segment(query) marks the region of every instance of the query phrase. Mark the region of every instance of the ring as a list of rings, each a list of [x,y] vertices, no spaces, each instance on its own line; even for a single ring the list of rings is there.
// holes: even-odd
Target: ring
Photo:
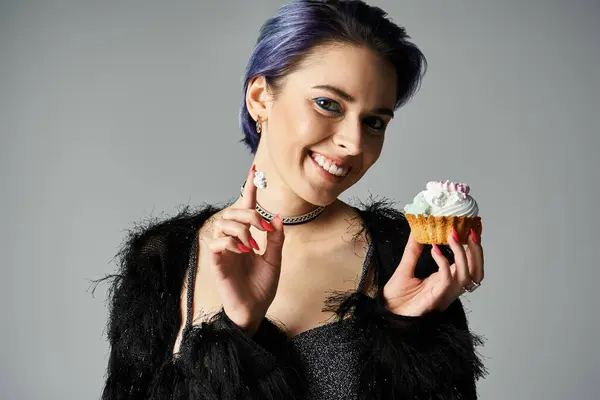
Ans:
[[[463,287],[463,291],[464,290],[471,293],[481,286],[481,284],[480,282],[476,282],[472,280],[471,279],[471,284],[467,287]]]

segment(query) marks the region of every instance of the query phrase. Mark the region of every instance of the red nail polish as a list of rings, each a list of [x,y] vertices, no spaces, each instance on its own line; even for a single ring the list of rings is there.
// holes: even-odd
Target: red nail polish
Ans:
[[[434,250],[437,254],[442,255],[442,253],[439,247],[434,243],[433,245],[432,243],[432,246]]]
[[[243,252],[251,252],[251,249],[244,245],[240,243],[237,244],[238,249],[242,251]]]
[[[455,228],[453,226],[452,231],[452,235],[455,241],[459,243],[460,243],[460,239],[457,232]]]
[[[258,251],[260,250],[260,249],[257,243],[254,238],[251,237],[249,240],[250,245],[251,243],[252,248],[253,248]]]
[[[470,229],[471,236],[474,242],[478,244],[480,243],[480,240],[478,236],[474,230],[475,229],[471,228]]]
[[[261,222],[261,226],[267,230],[267,231],[272,232],[274,229],[272,225],[268,222],[262,219],[261,218],[260,224]]]

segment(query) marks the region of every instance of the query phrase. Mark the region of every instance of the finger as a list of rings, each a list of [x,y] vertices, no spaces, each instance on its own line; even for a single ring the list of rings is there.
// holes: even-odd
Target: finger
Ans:
[[[484,263],[483,250],[481,245],[480,238],[472,228],[471,230],[467,245],[467,260],[469,267],[472,279],[476,282],[481,282],[484,278]]]
[[[251,225],[260,230],[263,231],[269,230],[270,224],[266,221],[263,218],[256,209],[238,208],[228,208],[222,213],[222,218],[226,220],[231,220],[248,225]]]
[[[409,236],[408,241],[403,252],[402,258],[397,269],[404,276],[408,276],[413,277],[416,265],[419,258],[422,252],[424,245],[417,242],[411,233]]]
[[[218,220],[215,224],[214,232],[217,238],[224,236],[227,236],[236,238],[243,244],[247,247],[251,247],[256,248],[256,243],[250,234],[248,226],[242,223],[235,221],[223,218]]]
[[[277,214],[270,222],[274,230],[267,232],[267,245],[262,257],[268,263],[273,266],[281,266],[282,250],[285,237],[283,223],[279,214]]]
[[[459,239],[458,235],[455,229],[453,227],[452,233],[449,235],[448,242],[453,252],[455,260],[456,268],[456,275],[461,286],[464,286],[470,283],[471,279],[468,263],[466,255],[465,250]]]
[[[219,264],[220,257],[223,253],[227,251],[239,254],[247,251],[242,250],[237,246],[240,244],[238,240],[230,236],[225,236],[220,238],[209,240],[206,244],[213,261],[218,261],[214,264]]]
[[[240,201],[242,208],[251,209],[255,209],[256,205],[256,192],[257,188],[254,184],[254,175],[256,171],[255,165],[253,164],[248,174],[245,185],[244,184],[243,195],[241,201]]]
[[[437,244],[432,245],[431,253],[432,257],[438,266],[438,271],[426,278],[425,283],[431,288],[430,292],[432,296],[431,300],[434,307],[436,308],[444,304],[445,300],[448,296],[451,288],[453,285],[453,279],[451,271],[451,267],[447,258],[442,253]]]
[[[433,244],[431,251],[432,256],[439,268],[438,273],[439,279],[442,283],[450,285],[453,279],[452,267],[449,262],[447,258],[444,256],[439,248],[436,244]]]
[[[224,258],[227,254],[235,253],[239,254],[244,253],[252,253],[251,249],[246,248],[242,250],[240,246],[244,246],[232,237],[225,236],[217,239],[211,240],[207,245],[209,255],[211,271],[217,279],[224,279],[230,274],[231,270],[227,268],[227,264],[225,263]]]

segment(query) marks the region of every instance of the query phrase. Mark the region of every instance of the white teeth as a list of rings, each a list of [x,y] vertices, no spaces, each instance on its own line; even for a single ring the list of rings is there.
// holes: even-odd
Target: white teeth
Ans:
[[[346,168],[342,168],[332,163],[323,156],[319,154],[312,157],[320,166],[331,174],[337,176],[345,176],[348,171]]]

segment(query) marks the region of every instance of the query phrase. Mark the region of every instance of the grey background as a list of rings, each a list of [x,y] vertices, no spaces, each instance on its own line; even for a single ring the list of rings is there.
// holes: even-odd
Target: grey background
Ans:
[[[0,398],[5,399],[95,399],[100,395],[108,350],[103,331],[106,319],[105,286],[100,286],[94,299],[88,291],[89,281],[115,269],[112,258],[128,226],[149,214],[173,214],[179,204],[226,201],[236,194],[252,159],[241,144],[237,116],[241,95],[241,76],[261,23],[274,13],[281,1],[38,1],[0,1],[0,201],[2,269],[0,299],[3,309],[0,336]],[[454,179],[469,182],[483,214],[487,277],[484,286],[466,300],[471,327],[488,338],[483,351],[491,375],[478,385],[482,399],[597,399],[600,358],[597,287],[600,278],[598,261],[599,127],[600,4],[596,1],[387,1],[375,1],[410,33],[429,59],[430,68],[421,91],[390,126],[382,158],[360,183],[341,196],[367,198],[368,192],[396,199],[400,208],[431,179]]]

